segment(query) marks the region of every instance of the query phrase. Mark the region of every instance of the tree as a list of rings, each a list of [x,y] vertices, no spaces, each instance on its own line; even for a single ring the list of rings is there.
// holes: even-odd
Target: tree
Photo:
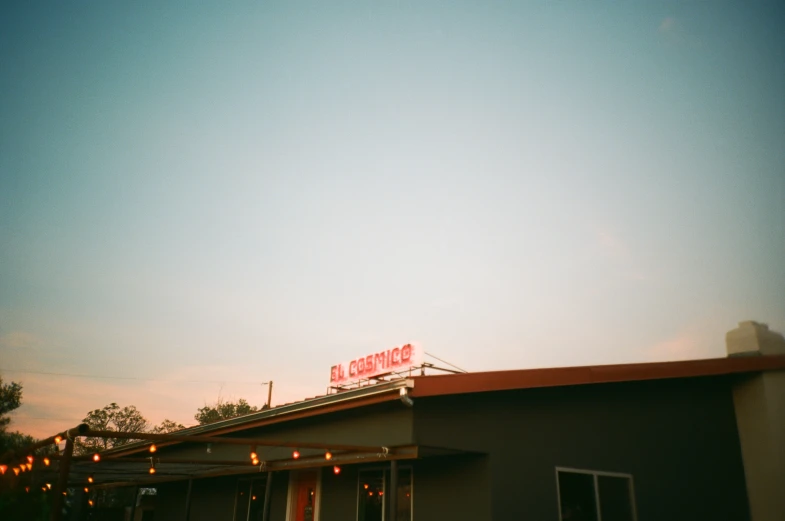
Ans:
[[[4,433],[11,420],[6,415],[21,406],[22,390],[22,386],[16,382],[12,382],[9,384],[3,384],[2,376],[0,379],[0,434]]]
[[[158,434],[163,433],[169,433],[180,430],[185,428],[185,426],[174,421],[168,419],[164,419],[161,424],[152,428],[150,432]]]
[[[246,400],[241,398],[236,403],[230,402],[224,402],[221,398],[213,405],[207,405],[199,409],[194,417],[200,425],[208,424],[227,419],[252,413],[258,411],[258,407],[250,405]]]
[[[19,432],[5,432],[11,421],[7,414],[20,407],[22,399],[22,385],[15,382],[4,384],[1,376],[0,379],[0,455],[10,452],[15,453],[35,443],[35,439],[31,436],[23,434]]]
[[[112,403],[100,409],[96,409],[88,413],[83,422],[89,425],[92,430],[112,431],[130,433],[145,432],[150,424],[133,405],[121,408],[117,403]],[[138,440],[109,438],[83,438],[76,438],[74,449],[76,454],[85,454],[109,449],[127,444]]]

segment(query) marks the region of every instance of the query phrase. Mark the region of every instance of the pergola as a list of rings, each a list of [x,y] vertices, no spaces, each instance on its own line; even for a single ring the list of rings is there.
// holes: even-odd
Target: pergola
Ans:
[[[12,469],[17,476],[20,470],[42,470],[53,478],[56,471],[56,485],[51,484],[52,500],[51,521],[61,521],[63,517],[64,496],[69,487],[95,489],[125,486],[152,486],[156,483],[188,479],[185,521],[189,520],[192,479],[197,478],[240,474],[265,473],[267,477],[263,515],[263,521],[268,521],[272,479],[275,471],[332,466],[339,472],[340,465],[382,460],[390,463],[392,486],[397,485],[397,460],[417,458],[419,449],[415,446],[390,448],[386,447],[218,436],[165,433],[124,432],[93,430],[85,423],[35,443],[22,453],[6,455],[5,460],[21,462]],[[221,459],[212,456],[209,450],[202,457],[177,457],[160,455],[159,449],[174,444],[187,444],[248,446],[248,457],[240,459]],[[139,440],[118,450],[86,455],[74,455],[74,442],[77,437]],[[56,454],[36,455],[36,451],[51,445],[59,446],[64,442],[64,449]],[[389,507],[391,518],[396,519],[397,505],[392,500]],[[53,462],[58,462],[56,470],[49,465]]]

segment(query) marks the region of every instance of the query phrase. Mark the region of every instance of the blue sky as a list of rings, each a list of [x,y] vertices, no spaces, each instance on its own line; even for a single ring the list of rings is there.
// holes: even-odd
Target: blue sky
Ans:
[[[0,6],[0,374],[25,384],[25,404],[16,415],[14,427],[42,436],[78,422],[87,411],[113,401],[136,405],[155,423],[167,417],[189,424],[197,408],[220,397],[263,403],[267,392],[259,382],[275,380],[274,404],[325,392],[332,363],[415,340],[427,351],[472,371],[724,356],[724,332],[751,318],[785,331],[785,12],[776,2],[734,3],[674,2],[336,2],[168,3],[44,2]],[[43,375],[40,371],[130,379]]]

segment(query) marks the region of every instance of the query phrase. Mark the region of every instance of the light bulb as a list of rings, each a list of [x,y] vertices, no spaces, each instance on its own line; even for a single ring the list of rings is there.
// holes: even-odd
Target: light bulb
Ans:
[[[296,450],[294,450],[292,454],[293,459],[299,459],[300,455],[300,452]]]
[[[157,450],[157,448],[155,444],[152,444],[149,448],[149,452],[151,453],[155,453]]]

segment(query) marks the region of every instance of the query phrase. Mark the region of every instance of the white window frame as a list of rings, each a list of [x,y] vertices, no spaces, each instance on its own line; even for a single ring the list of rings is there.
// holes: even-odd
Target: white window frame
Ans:
[[[372,466],[374,467],[362,468],[357,471],[357,482],[356,489],[357,493],[355,521],[359,520],[359,492],[361,480],[360,475],[366,472],[376,472],[381,471],[383,480],[383,491],[384,493],[382,501],[382,521],[386,521],[388,513],[387,501],[388,493],[388,484],[387,475],[390,471],[390,466]],[[402,469],[410,471],[410,481],[411,491],[409,500],[410,506],[411,518],[415,519],[413,498],[415,493],[415,486],[414,469],[412,465],[404,465],[398,467],[399,475]]]
[[[609,477],[624,478],[629,479],[629,485],[630,501],[633,521],[637,521],[637,511],[635,497],[634,479],[632,474],[615,472],[597,471],[556,466],[555,472],[557,496],[558,520],[562,521],[561,500],[561,494],[559,482],[559,472],[582,474],[593,476],[593,481],[596,513],[598,521],[602,521],[600,503],[598,477],[603,476]]]

